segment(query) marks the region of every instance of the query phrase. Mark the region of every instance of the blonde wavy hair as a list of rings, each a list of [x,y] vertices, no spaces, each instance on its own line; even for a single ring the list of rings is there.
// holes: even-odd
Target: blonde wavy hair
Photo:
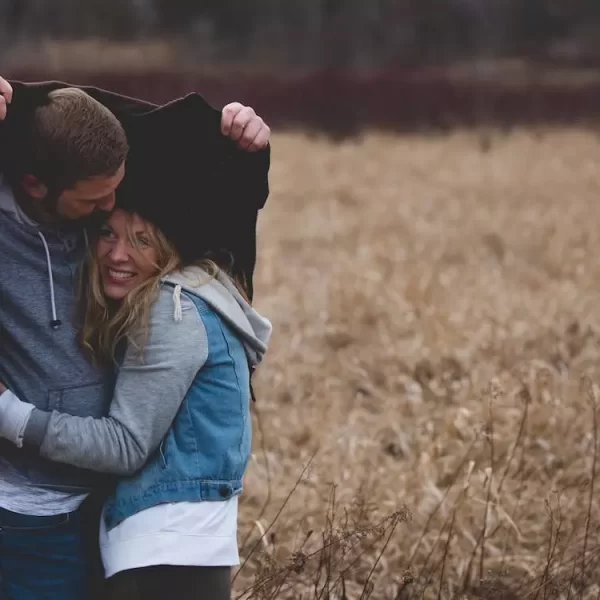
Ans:
[[[80,312],[81,328],[77,339],[81,346],[94,362],[105,365],[114,364],[117,360],[118,353],[121,343],[134,343],[142,353],[149,334],[148,326],[150,310],[158,296],[161,279],[171,272],[182,268],[182,262],[175,248],[161,231],[146,220],[148,244],[156,250],[155,271],[150,277],[135,288],[121,302],[110,299],[104,294],[98,261],[96,255],[96,244],[92,243],[89,248],[80,279]],[[194,263],[205,271],[210,278],[214,277],[222,270],[215,261],[205,258]],[[130,221],[128,225],[128,234],[131,244],[136,245],[134,232]],[[238,282],[234,282],[241,293],[246,297],[245,290]]]

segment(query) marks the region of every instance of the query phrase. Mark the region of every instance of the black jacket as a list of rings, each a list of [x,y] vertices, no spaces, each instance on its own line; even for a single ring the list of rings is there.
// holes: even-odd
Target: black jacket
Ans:
[[[20,154],[16,150],[26,137],[25,133],[34,108],[42,104],[50,91],[65,87],[79,87],[112,111],[123,125],[130,145],[125,177],[117,192],[117,205],[134,211],[157,225],[172,241],[186,263],[211,253],[230,258],[232,274],[245,279],[251,297],[256,255],[256,227],[258,212],[264,205],[269,194],[268,174],[270,166],[270,146],[262,151],[251,153],[238,149],[235,143],[220,133],[221,111],[210,106],[199,94],[193,93],[161,106],[92,87],[78,86],[56,81],[33,83],[11,81],[14,92],[6,121],[0,123],[0,171]]]

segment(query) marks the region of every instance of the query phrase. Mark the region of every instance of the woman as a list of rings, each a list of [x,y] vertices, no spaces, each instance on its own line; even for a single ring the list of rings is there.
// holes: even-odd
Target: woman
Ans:
[[[230,599],[230,569],[239,562],[236,538],[237,500],[250,451],[251,427],[249,410],[251,370],[263,359],[272,325],[257,313],[244,298],[244,290],[210,259],[183,268],[175,251],[161,232],[138,216],[119,209],[114,211],[89,252],[85,312],[80,341],[95,361],[118,364],[115,391],[108,417],[95,419],[41,411],[7,393],[2,396],[4,404],[1,434],[18,445],[38,448],[45,459],[122,476],[104,506],[100,532],[101,552],[111,598],[165,598],[169,593],[178,598]]]

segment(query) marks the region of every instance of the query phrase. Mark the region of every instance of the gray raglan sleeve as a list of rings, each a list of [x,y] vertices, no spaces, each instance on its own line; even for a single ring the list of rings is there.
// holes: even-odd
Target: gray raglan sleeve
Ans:
[[[117,378],[113,399],[106,418],[78,417],[54,411],[50,413],[35,409],[31,416],[24,437],[24,445],[39,445],[40,455],[50,460],[96,471],[124,475],[132,474],[141,468],[159,445],[171,425],[194,378],[208,357],[208,341],[205,327],[193,302],[186,295],[181,295],[182,320],[175,321],[171,288],[165,287],[160,292],[159,297],[152,308],[149,323],[149,334],[141,361],[140,351],[130,343]]]

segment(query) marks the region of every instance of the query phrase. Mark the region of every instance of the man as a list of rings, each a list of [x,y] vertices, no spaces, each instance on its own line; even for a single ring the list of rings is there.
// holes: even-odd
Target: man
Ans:
[[[211,172],[230,161],[234,172],[224,179],[236,182],[232,176],[251,172],[245,168],[252,155],[263,160],[262,179],[270,131],[253,110],[238,104],[228,105],[219,116],[221,130],[242,149],[235,153],[209,134],[213,129],[212,112],[196,96],[163,108],[89,88],[79,89],[56,83],[29,87],[0,80],[0,118],[5,119],[0,132],[0,259],[0,380],[13,392],[42,408],[57,408],[81,416],[103,416],[110,402],[113,382],[106,373],[90,365],[76,346],[74,318],[74,282],[86,244],[85,226],[96,215],[109,211],[115,206],[115,191],[126,176],[126,168],[143,169],[149,145],[170,139],[165,134],[182,114],[192,130],[198,115],[197,128],[203,127],[203,165]],[[55,599],[74,600],[84,598],[90,558],[86,545],[82,504],[91,490],[101,488],[102,482],[95,474],[41,460],[26,451],[0,444],[0,598],[4,600]],[[148,210],[159,226],[176,227],[182,218],[171,219],[178,200],[167,198],[146,208],[143,198],[135,198],[140,210]],[[256,205],[247,212],[252,215],[266,200],[264,182],[259,182]],[[150,138],[147,130],[155,127],[164,133],[161,139]],[[248,181],[239,207],[253,195]],[[238,254],[253,253],[253,235],[248,234],[248,253],[244,247]],[[228,196],[237,197],[238,188],[225,185]],[[246,266],[251,278],[253,256]],[[210,194],[203,209],[210,209]],[[192,204],[201,200],[183,199]],[[151,189],[151,171],[147,173]]]

